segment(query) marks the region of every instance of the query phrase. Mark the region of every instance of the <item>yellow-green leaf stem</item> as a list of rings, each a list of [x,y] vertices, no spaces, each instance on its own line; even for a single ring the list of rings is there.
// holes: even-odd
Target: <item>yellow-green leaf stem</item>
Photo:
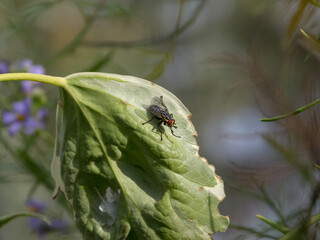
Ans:
[[[66,81],[65,79],[61,77],[57,77],[39,74],[29,73],[9,73],[5,74],[0,74],[0,81],[18,81],[25,80],[34,81],[51,84],[51,85],[55,85],[61,87],[65,87],[66,83]]]

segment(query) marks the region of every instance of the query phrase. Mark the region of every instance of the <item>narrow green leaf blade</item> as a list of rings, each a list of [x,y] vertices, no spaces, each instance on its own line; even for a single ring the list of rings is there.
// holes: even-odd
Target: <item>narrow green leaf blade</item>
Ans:
[[[81,73],[68,76],[66,88],[62,92],[63,115],[60,139],[62,139],[60,152],[61,160],[61,179],[58,183],[73,207],[77,225],[86,239],[193,239],[211,239],[210,235],[218,231],[225,231],[229,223],[229,219],[220,215],[217,209],[219,203],[225,197],[222,180],[215,175],[214,167],[208,164],[206,160],[198,155],[198,146],[194,137],[197,133],[188,117],[192,116],[179,99],[163,88],[153,83],[135,77],[97,73]],[[141,125],[153,116],[147,112],[145,105],[150,105],[153,98],[163,96],[164,102],[175,118],[178,128],[173,131],[182,138],[173,137],[168,127],[163,127],[163,140],[161,142],[156,120],[144,125]]]
[[[269,225],[273,228],[285,234],[289,232],[289,229],[283,226],[268,219],[260,215],[256,215],[259,219]]]
[[[319,39],[315,38],[316,37],[311,36],[304,31],[305,30],[300,29],[300,31],[308,42],[313,48],[319,52],[320,52],[320,44]]]

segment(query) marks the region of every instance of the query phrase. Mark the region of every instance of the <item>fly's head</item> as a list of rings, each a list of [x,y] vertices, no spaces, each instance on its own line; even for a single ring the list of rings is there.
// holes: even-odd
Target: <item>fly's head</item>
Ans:
[[[169,127],[172,127],[177,128],[177,126],[175,126],[175,119],[170,119],[168,122]]]
[[[170,114],[170,119],[168,121],[168,126],[172,128],[172,127],[177,128],[176,124],[175,126],[176,122],[175,124],[175,119],[174,119],[172,114]]]

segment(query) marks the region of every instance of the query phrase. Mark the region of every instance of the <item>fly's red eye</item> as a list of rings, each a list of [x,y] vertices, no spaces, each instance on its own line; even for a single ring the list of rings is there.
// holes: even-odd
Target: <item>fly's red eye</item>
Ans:
[[[174,119],[170,119],[168,123],[170,125],[168,126],[173,126],[175,124],[175,120]]]

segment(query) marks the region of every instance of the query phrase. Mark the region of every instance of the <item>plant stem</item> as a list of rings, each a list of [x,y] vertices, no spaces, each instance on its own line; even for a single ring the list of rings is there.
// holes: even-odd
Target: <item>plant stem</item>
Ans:
[[[290,113],[279,116],[273,118],[261,119],[262,122],[266,122],[275,121],[288,117],[298,114],[310,108],[319,103],[320,103],[320,99],[318,99],[313,102],[298,109]]]
[[[61,77],[57,77],[39,74],[27,73],[9,73],[5,74],[0,74],[0,82],[3,81],[15,81],[24,80],[35,81],[49,84],[54,85],[61,87],[65,87],[66,85],[66,81],[65,79]]]

